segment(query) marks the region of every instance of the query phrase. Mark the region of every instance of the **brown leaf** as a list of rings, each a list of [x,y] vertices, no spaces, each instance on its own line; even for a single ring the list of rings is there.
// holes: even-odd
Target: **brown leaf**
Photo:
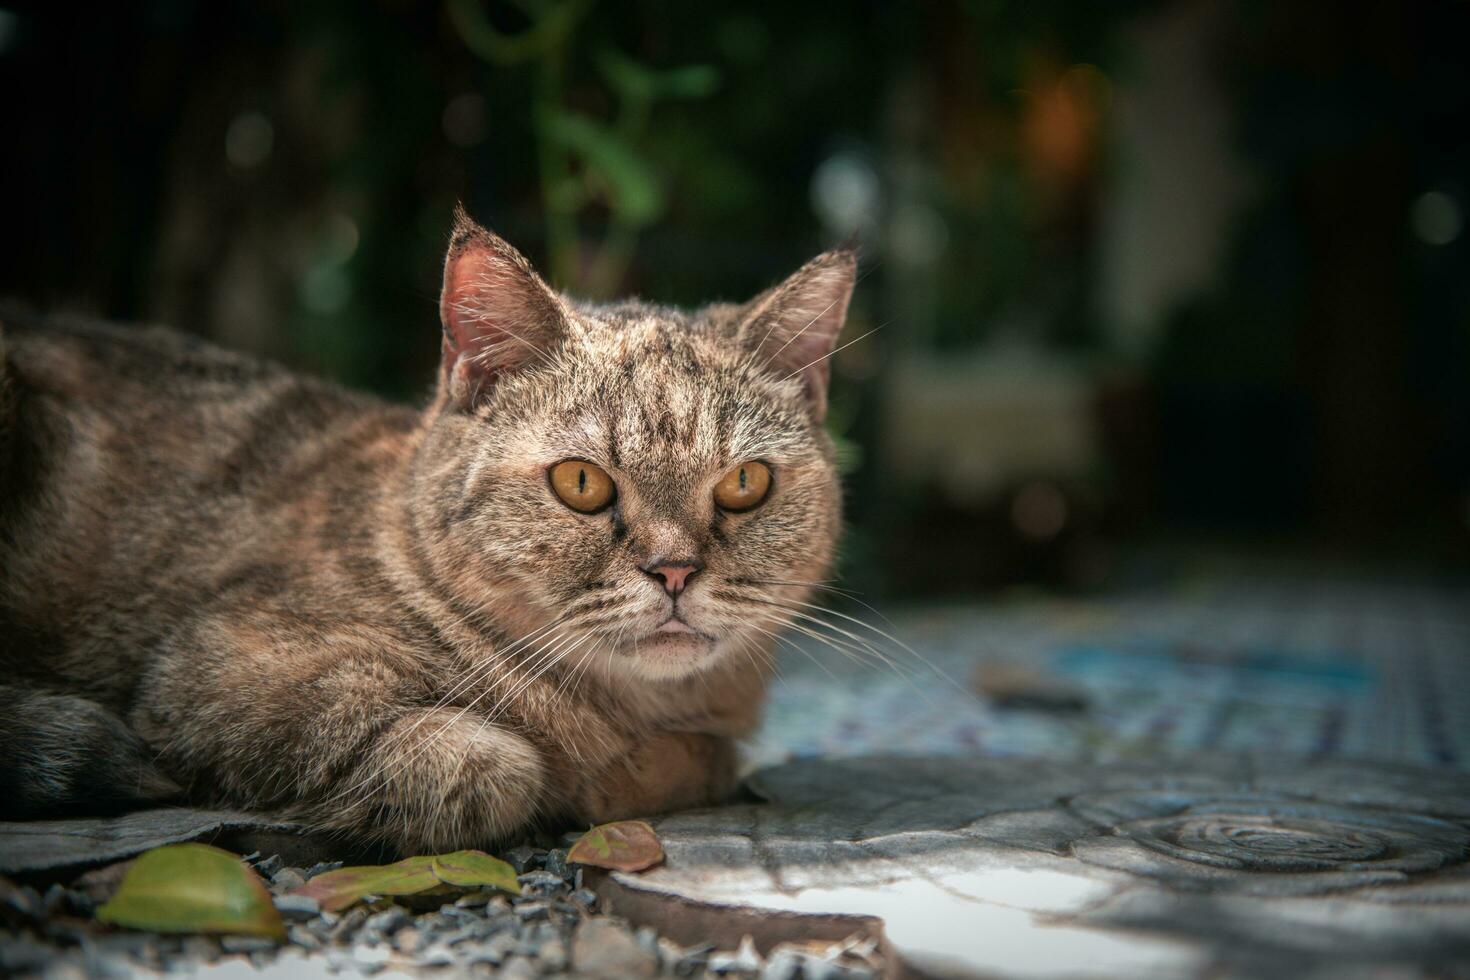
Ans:
[[[592,828],[575,843],[568,853],[568,861],[613,870],[632,872],[644,870],[663,862],[664,854],[659,838],[646,822],[633,820],[610,823]]]

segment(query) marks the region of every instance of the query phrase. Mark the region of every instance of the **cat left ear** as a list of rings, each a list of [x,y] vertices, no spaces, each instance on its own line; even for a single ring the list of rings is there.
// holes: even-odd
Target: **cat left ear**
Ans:
[[[825,417],[830,376],[830,354],[843,325],[856,280],[857,260],[855,248],[847,247],[820,254],[779,285],[762,294],[748,305],[748,312],[739,332],[742,341],[763,363],[784,376],[800,376],[805,384],[812,416],[819,422]]]
[[[501,377],[533,361],[546,358],[565,331],[568,313],[562,302],[517,250],[473,221],[458,205],[445,264],[440,306],[443,334],[440,384],[459,407],[470,411],[490,392]]]

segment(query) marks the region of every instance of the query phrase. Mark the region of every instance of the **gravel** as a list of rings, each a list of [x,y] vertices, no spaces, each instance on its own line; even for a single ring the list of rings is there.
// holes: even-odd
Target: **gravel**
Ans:
[[[303,868],[287,866],[278,855],[249,855],[246,859],[265,877],[287,928],[287,942],[245,936],[177,936],[113,929],[94,922],[91,916],[121,880],[126,864],[91,870],[68,885],[54,884],[42,890],[0,879],[0,974],[57,979],[199,973],[203,978],[233,962],[284,977],[387,976],[539,978],[576,975],[594,980],[643,980],[659,976],[721,980],[871,980],[882,973],[873,943],[782,945],[763,958],[748,937],[735,949],[718,950],[711,946],[685,947],[647,928],[637,929],[601,910],[596,895],[582,885],[582,872],[567,862],[565,847],[540,848],[525,843],[501,854],[517,871],[523,894],[512,897],[486,890],[446,896],[438,907],[415,911],[411,901],[372,900],[339,913],[322,911],[314,899],[289,893],[310,878],[341,866],[339,861]]]

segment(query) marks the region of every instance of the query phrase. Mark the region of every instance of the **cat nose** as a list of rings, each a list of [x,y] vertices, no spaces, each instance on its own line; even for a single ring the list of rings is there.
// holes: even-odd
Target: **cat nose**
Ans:
[[[671,596],[677,597],[685,588],[687,581],[703,569],[705,565],[696,558],[667,559],[661,556],[655,556],[646,564],[640,566],[640,570],[652,577],[661,580],[665,591]]]

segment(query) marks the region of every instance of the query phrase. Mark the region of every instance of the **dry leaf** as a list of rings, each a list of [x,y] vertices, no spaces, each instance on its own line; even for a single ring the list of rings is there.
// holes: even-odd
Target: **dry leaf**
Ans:
[[[434,856],[411,857],[391,865],[346,867],[318,875],[294,890],[293,894],[309,896],[317,900],[324,910],[339,911],[350,906],[368,895],[398,896],[416,894],[441,885],[441,880],[433,871]]]
[[[664,861],[664,853],[657,835],[646,822],[633,820],[610,823],[592,828],[575,843],[568,853],[568,861],[613,870],[632,872],[644,870]]]

